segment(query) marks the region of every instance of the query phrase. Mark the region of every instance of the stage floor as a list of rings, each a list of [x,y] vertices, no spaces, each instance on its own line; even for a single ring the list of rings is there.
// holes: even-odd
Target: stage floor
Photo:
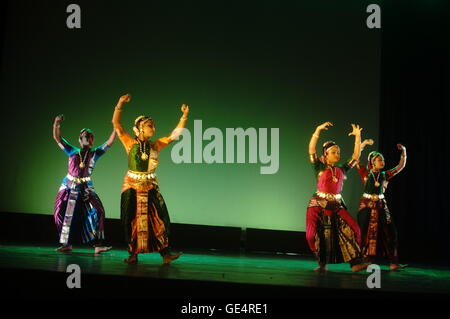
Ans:
[[[72,253],[56,253],[54,247],[46,246],[0,245],[0,265],[3,289],[7,289],[14,295],[25,297],[62,297],[66,296],[85,297],[137,297],[181,298],[194,297],[204,298],[239,297],[270,298],[297,298],[323,296],[344,297],[385,296],[394,297],[398,296],[407,297],[416,295],[449,298],[450,294],[450,268],[413,265],[403,270],[391,272],[387,265],[381,265],[381,288],[368,289],[366,282],[370,273],[366,272],[352,273],[348,264],[329,265],[329,271],[324,274],[314,272],[317,263],[309,256],[268,254],[232,254],[215,251],[186,252],[170,265],[162,265],[162,258],[156,253],[139,255],[139,264],[129,265],[122,261],[128,255],[125,250],[117,249],[95,256],[92,249],[76,247]],[[65,271],[70,264],[80,265],[81,273],[81,289],[68,289],[65,280],[70,274]]]

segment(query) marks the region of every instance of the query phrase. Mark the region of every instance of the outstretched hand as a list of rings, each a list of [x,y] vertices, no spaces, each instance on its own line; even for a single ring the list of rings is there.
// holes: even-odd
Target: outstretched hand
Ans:
[[[329,122],[326,122],[322,124],[317,127],[317,130],[320,131],[324,130],[328,130],[328,127],[333,126],[333,123]]]
[[[352,126],[352,130],[353,128],[352,132],[349,133],[348,136],[354,135],[356,136],[360,135],[362,130],[364,129],[362,128],[360,128],[359,125],[351,124]]]

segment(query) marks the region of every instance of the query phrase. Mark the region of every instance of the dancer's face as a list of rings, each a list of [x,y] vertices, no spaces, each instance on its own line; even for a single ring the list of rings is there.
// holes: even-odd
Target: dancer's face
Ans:
[[[336,163],[340,160],[340,150],[339,146],[335,145],[336,146],[333,146],[326,151],[326,160],[328,164],[332,164],[332,165]]]
[[[83,148],[87,147],[92,148],[94,143],[94,136],[92,133],[85,131],[80,135],[79,140],[80,146]]]
[[[385,164],[384,158],[380,156],[376,156],[375,159],[372,160],[372,165],[374,170],[382,170],[384,168]]]
[[[144,138],[148,139],[154,136],[156,129],[154,125],[154,122],[150,120],[148,120],[141,124],[141,129],[143,132]]]

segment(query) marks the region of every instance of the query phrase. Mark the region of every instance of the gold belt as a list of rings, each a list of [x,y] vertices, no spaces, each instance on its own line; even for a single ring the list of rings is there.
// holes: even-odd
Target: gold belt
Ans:
[[[336,194],[326,193],[318,191],[317,190],[316,195],[319,197],[325,199],[329,201],[341,201],[342,199],[342,195],[340,194]]]
[[[141,172],[130,171],[130,169],[127,173],[128,176],[134,179],[139,180],[149,180],[156,179],[156,174],[153,173]]]
[[[373,194],[363,193],[362,197],[369,199],[373,201],[376,201],[381,200],[385,198],[384,194],[376,195],[378,194]]]
[[[76,183],[76,184],[80,184],[85,183],[91,181],[91,177],[90,176],[86,177],[79,177],[73,176],[69,174],[67,174],[67,179]]]

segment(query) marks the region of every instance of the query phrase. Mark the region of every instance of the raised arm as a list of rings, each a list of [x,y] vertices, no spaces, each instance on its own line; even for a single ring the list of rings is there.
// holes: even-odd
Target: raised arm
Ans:
[[[123,107],[123,105],[131,100],[131,94],[127,94],[120,97],[113,114],[112,122],[114,129],[119,137],[120,137],[126,133],[121,123],[121,114]]]
[[[364,185],[365,184],[367,176],[369,173],[370,172],[366,169],[365,165],[361,165],[360,161],[358,160],[356,164],[357,171],[361,179],[361,181]],[[365,139],[361,144],[361,148],[360,152],[362,153],[362,152],[367,145],[373,145],[374,143],[375,142],[371,139]]]
[[[157,150],[159,151],[161,150],[175,140],[181,135],[182,131],[186,125],[186,124],[188,117],[189,108],[186,104],[182,104],[181,109],[181,110],[183,114],[174,130],[167,136],[161,138],[156,141],[155,145]]]
[[[113,130],[109,138],[106,143],[108,146],[108,147],[112,146],[112,145],[114,142],[116,138],[116,133],[114,129]]]
[[[361,134],[362,128],[359,127],[359,125],[352,124],[352,129],[354,130],[348,134],[349,136],[354,135],[355,137],[354,151],[352,156],[352,160],[356,162],[359,160],[361,153]]]
[[[372,139],[365,139],[361,144],[361,153],[362,153],[365,147],[365,146],[369,145],[373,145],[374,144],[374,140]]]
[[[169,143],[175,140],[181,135],[182,131],[182,129],[186,126],[186,122],[187,122],[189,110],[189,106],[185,104],[182,104],[181,109],[181,110],[183,114],[174,130],[171,133],[167,138]]]
[[[310,140],[309,147],[309,153],[311,161],[312,162],[313,162],[313,157],[315,161],[316,157],[317,159],[316,147],[318,140],[320,136],[320,132],[323,130],[328,130],[328,127],[334,125],[330,122],[325,122],[317,127]]]
[[[63,120],[64,120],[64,116],[61,114],[62,115],[58,115],[54,120],[53,129],[53,137],[56,142],[57,143],[61,143],[61,132],[60,125]]]
[[[406,165],[407,154],[406,153],[406,147],[401,144],[397,144],[397,148],[402,151],[401,157],[399,162],[398,165],[394,168],[388,171],[387,170],[388,178],[389,179],[393,177],[403,170]]]
[[[361,143],[361,147],[360,152],[362,153],[366,146],[368,145],[372,145],[374,144],[374,140],[372,139],[366,139]],[[358,169],[362,167],[359,160],[358,161],[356,165]]]
[[[61,136],[61,131],[60,127],[61,123],[64,119],[64,115],[59,115],[55,118],[53,126],[53,137],[56,142],[60,148],[62,150],[69,156],[73,155],[74,153],[78,152],[78,149],[70,144],[67,140],[62,137]]]
[[[97,156],[97,158],[105,154],[106,151],[111,147],[115,140],[116,136],[116,134],[114,130],[113,130],[108,140],[100,146],[94,149]]]
[[[128,153],[131,147],[134,143],[134,139],[126,132],[121,123],[121,114],[124,104],[124,103],[128,103],[131,99],[131,95],[130,94],[126,94],[126,95],[121,96],[116,106],[113,114],[112,123],[115,131],[120,140],[124,146],[127,153]],[[110,141],[113,135],[111,135],[110,139],[107,141]]]

